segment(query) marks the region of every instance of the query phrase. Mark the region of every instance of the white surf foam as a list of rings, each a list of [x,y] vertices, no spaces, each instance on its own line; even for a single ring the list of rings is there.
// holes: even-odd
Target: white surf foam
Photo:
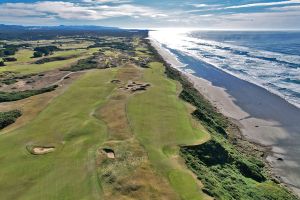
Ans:
[[[239,78],[255,84],[266,89],[271,92],[280,96],[289,102],[300,108],[300,99],[295,94],[300,94],[300,89],[299,84],[283,80],[300,80],[300,56],[258,50],[240,46],[197,38],[193,37],[190,32],[182,30],[178,31],[160,30],[162,31],[151,31],[148,36],[162,45],[160,46],[171,53],[168,49],[172,49],[184,54],[208,63],[226,72]],[[188,72],[190,70],[183,70]]]

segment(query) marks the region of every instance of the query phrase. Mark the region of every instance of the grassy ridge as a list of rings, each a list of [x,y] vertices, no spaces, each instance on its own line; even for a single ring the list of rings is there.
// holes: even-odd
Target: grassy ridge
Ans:
[[[293,200],[298,198],[283,187],[273,181],[266,171],[261,157],[252,153],[246,152],[253,150],[250,145],[243,141],[246,151],[240,151],[239,145],[241,141],[236,138],[232,138],[230,123],[226,118],[216,111],[214,107],[194,89],[192,85],[177,71],[167,66],[167,71],[168,76],[179,81],[183,86],[183,90],[180,95],[181,98],[198,108],[192,114],[200,120],[211,133],[212,139],[205,144],[193,146],[185,146],[181,147],[180,154],[184,158],[187,165],[197,176],[202,181],[204,185],[203,191],[217,199],[256,199]]]

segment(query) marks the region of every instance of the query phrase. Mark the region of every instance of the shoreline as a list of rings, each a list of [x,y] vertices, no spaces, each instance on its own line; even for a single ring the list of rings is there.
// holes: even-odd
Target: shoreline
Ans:
[[[295,163],[286,156],[286,150],[277,145],[276,142],[279,139],[283,140],[290,137],[289,131],[287,129],[281,122],[267,117],[262,117],[255,113],[254,114],[245,109],[242,109],[242,106],[237,103],[239,99],[235,98],[224,88],[209,81],[204,78],[195,76],[180,69],[179,60],[173,55],[165,49],[157,42],[151,39],[150,38],[151,44],[168,64],[183,74],[194,86],[197,91],[201,94],[219,111],[231,121],[239,127],[242,137],[262,149],[266,155],[264,160],[271,169],[271,175],[277,179],[300,197],[300,188],[295,185],[289,176],[285,176],[285,169],[284,164],[288,163],[295,166]],[[268,97],[272,103],[273,94],[268,94]],[[246,82],[249,86],[252,83]]]

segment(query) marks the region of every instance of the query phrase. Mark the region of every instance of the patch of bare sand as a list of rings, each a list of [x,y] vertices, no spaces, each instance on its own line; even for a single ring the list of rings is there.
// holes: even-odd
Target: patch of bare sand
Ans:
[[[36,155],[40,155],[49,153],[54,151],[55,149],[55,147],[33,147],[32,149],[32,153]]]

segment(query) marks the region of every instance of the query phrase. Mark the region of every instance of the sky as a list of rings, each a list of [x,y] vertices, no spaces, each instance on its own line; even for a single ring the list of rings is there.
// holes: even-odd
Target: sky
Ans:
[[[49,0],[45,1],[37,0],[0,0],[0,23],[5,24],[34,25],[92,25],[113,26],[125,28],[182,28],[205,29],[261,29],[265,30],[281,29],[285,30],[300,29],[300,0],[71,0]]]

